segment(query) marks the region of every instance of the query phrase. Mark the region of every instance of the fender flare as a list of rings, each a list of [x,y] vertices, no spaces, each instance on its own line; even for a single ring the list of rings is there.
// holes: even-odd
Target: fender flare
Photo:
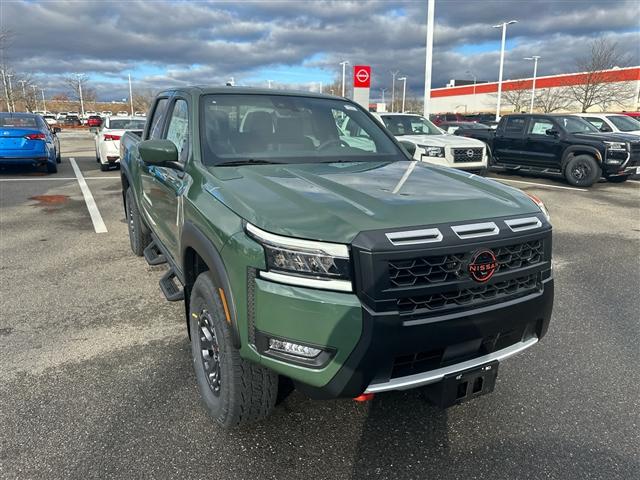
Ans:
[[[585,152],[591,154],[595,157],[597,163],[601,165],[603,160],[601,152],[596,148],[592,146],[586,145],[572,145],[567,147],[563,153],[561,163],[561,170],[564,172],[565,167],[568,162],[574,155],[575,151]]]
[[[204,261],[213,276],[215,284],[223,290],[229,311],[231,326],[233,343],[236,348],[240,348],[240,337],[237,319],[237,314],[235,298],[232,291],[229,277],[223,260],[218,250],[215,246],[202,232],[198,227],[191,222],[186,221],[182,227],[181,244],[181,253],[182,269],[185,281],[185,309],[186,315],[187,329],[189,324],[189,295],[192,285],[188,283],[187,279],[191,278],[195,279],[195,272],[192,271],[192,265],[188,261],[186,253],[189,248],[193,249]]]

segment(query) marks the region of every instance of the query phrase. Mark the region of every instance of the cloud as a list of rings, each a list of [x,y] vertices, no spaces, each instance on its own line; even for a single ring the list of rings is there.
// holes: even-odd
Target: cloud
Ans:
[[[399,70],[408,77],[408,89],[417,93],[423,89],[426,25],[426,1],[276,1],[210,2],[134,1],[124,2],[28,1],[2,2],[0,6],[0,27],[14,32],[13,43],[6,53],[13,69],[41,75],[39,82],[52,91],[61,87],[61,77],[71,72],[91,73],[100,97],[126,97],[126,74],[133,70],[136,84],[147,89],[194,83],[221,83],[232,76],[240,81],[261,78],[263,72],[284,67],[320,68],[337,78],[342,60],[373,65],[373,88],[390,87],[390,70]],[[599,0],[569,1],[545,0],[526,2],[518,0],[450,0],[436,2],[436,26],[434,34],[434,86],[442,86],[451,78],[468,78],[471,70],[479,79],[496,80],[498,53],[495,48],[477,53],[463,53],[468,45],[492,45],[500,39],[500,31],[490,27],[505,20],[516,19],[520,22],[509,27],[510,48],[505,59],[505,79],[530,75],[531,65],[521,58],[535,54],[543,56],[538,69],[540,75],[564,73],[575,69],[575,59],[586,53],[589,40],[601,35],[614,39],[635,64],[640,64],[640,36],[637,22],[640,6],[635,0],[603,1]],[[300,78],[292,75],[291,84],[304,85]]]

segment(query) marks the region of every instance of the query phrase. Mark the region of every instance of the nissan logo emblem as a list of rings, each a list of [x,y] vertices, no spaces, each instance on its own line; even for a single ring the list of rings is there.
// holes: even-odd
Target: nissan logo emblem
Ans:
[[[471,158],[472,157],[474,156],[474,152],[473,149],[469,149],[466,151],[466,155]]]

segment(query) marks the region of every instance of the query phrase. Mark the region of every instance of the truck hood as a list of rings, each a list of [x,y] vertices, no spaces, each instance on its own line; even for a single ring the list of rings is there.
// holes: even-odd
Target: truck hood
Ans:
[[[629,133],[617,132],[610,132],[606,133],[580,133],[574,134],[575,138],[590,140],[609,141],[632,142],[636,142],[639,140],[638,136]]]
[[[425,164],[421,162],[398,161],[394,162],[363,162],[272,165],[256,165],[236,167],[209,167],[210,172],[217,178],[216,185],[205,185],[205,189],[242,218],[267,231],[287,236],[349,244],[360,231],[419,226],[448,222],[457,222],[539,212],[537,206],[522,192],[494,181],[452,169]]]
[[[451,135],[404,135],[396,137],[399,140],[407,140],[418,145],[437,146],[456,148],[473,148],[484,147],[485,144],[479,140],[466,137]]]

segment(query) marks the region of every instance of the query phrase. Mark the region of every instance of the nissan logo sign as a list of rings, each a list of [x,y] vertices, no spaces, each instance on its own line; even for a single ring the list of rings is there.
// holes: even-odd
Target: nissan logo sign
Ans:
[[[469,149],[466,151],[466,155],[471,158],[472,157],[474,156],[474,151],[473,149]]]

